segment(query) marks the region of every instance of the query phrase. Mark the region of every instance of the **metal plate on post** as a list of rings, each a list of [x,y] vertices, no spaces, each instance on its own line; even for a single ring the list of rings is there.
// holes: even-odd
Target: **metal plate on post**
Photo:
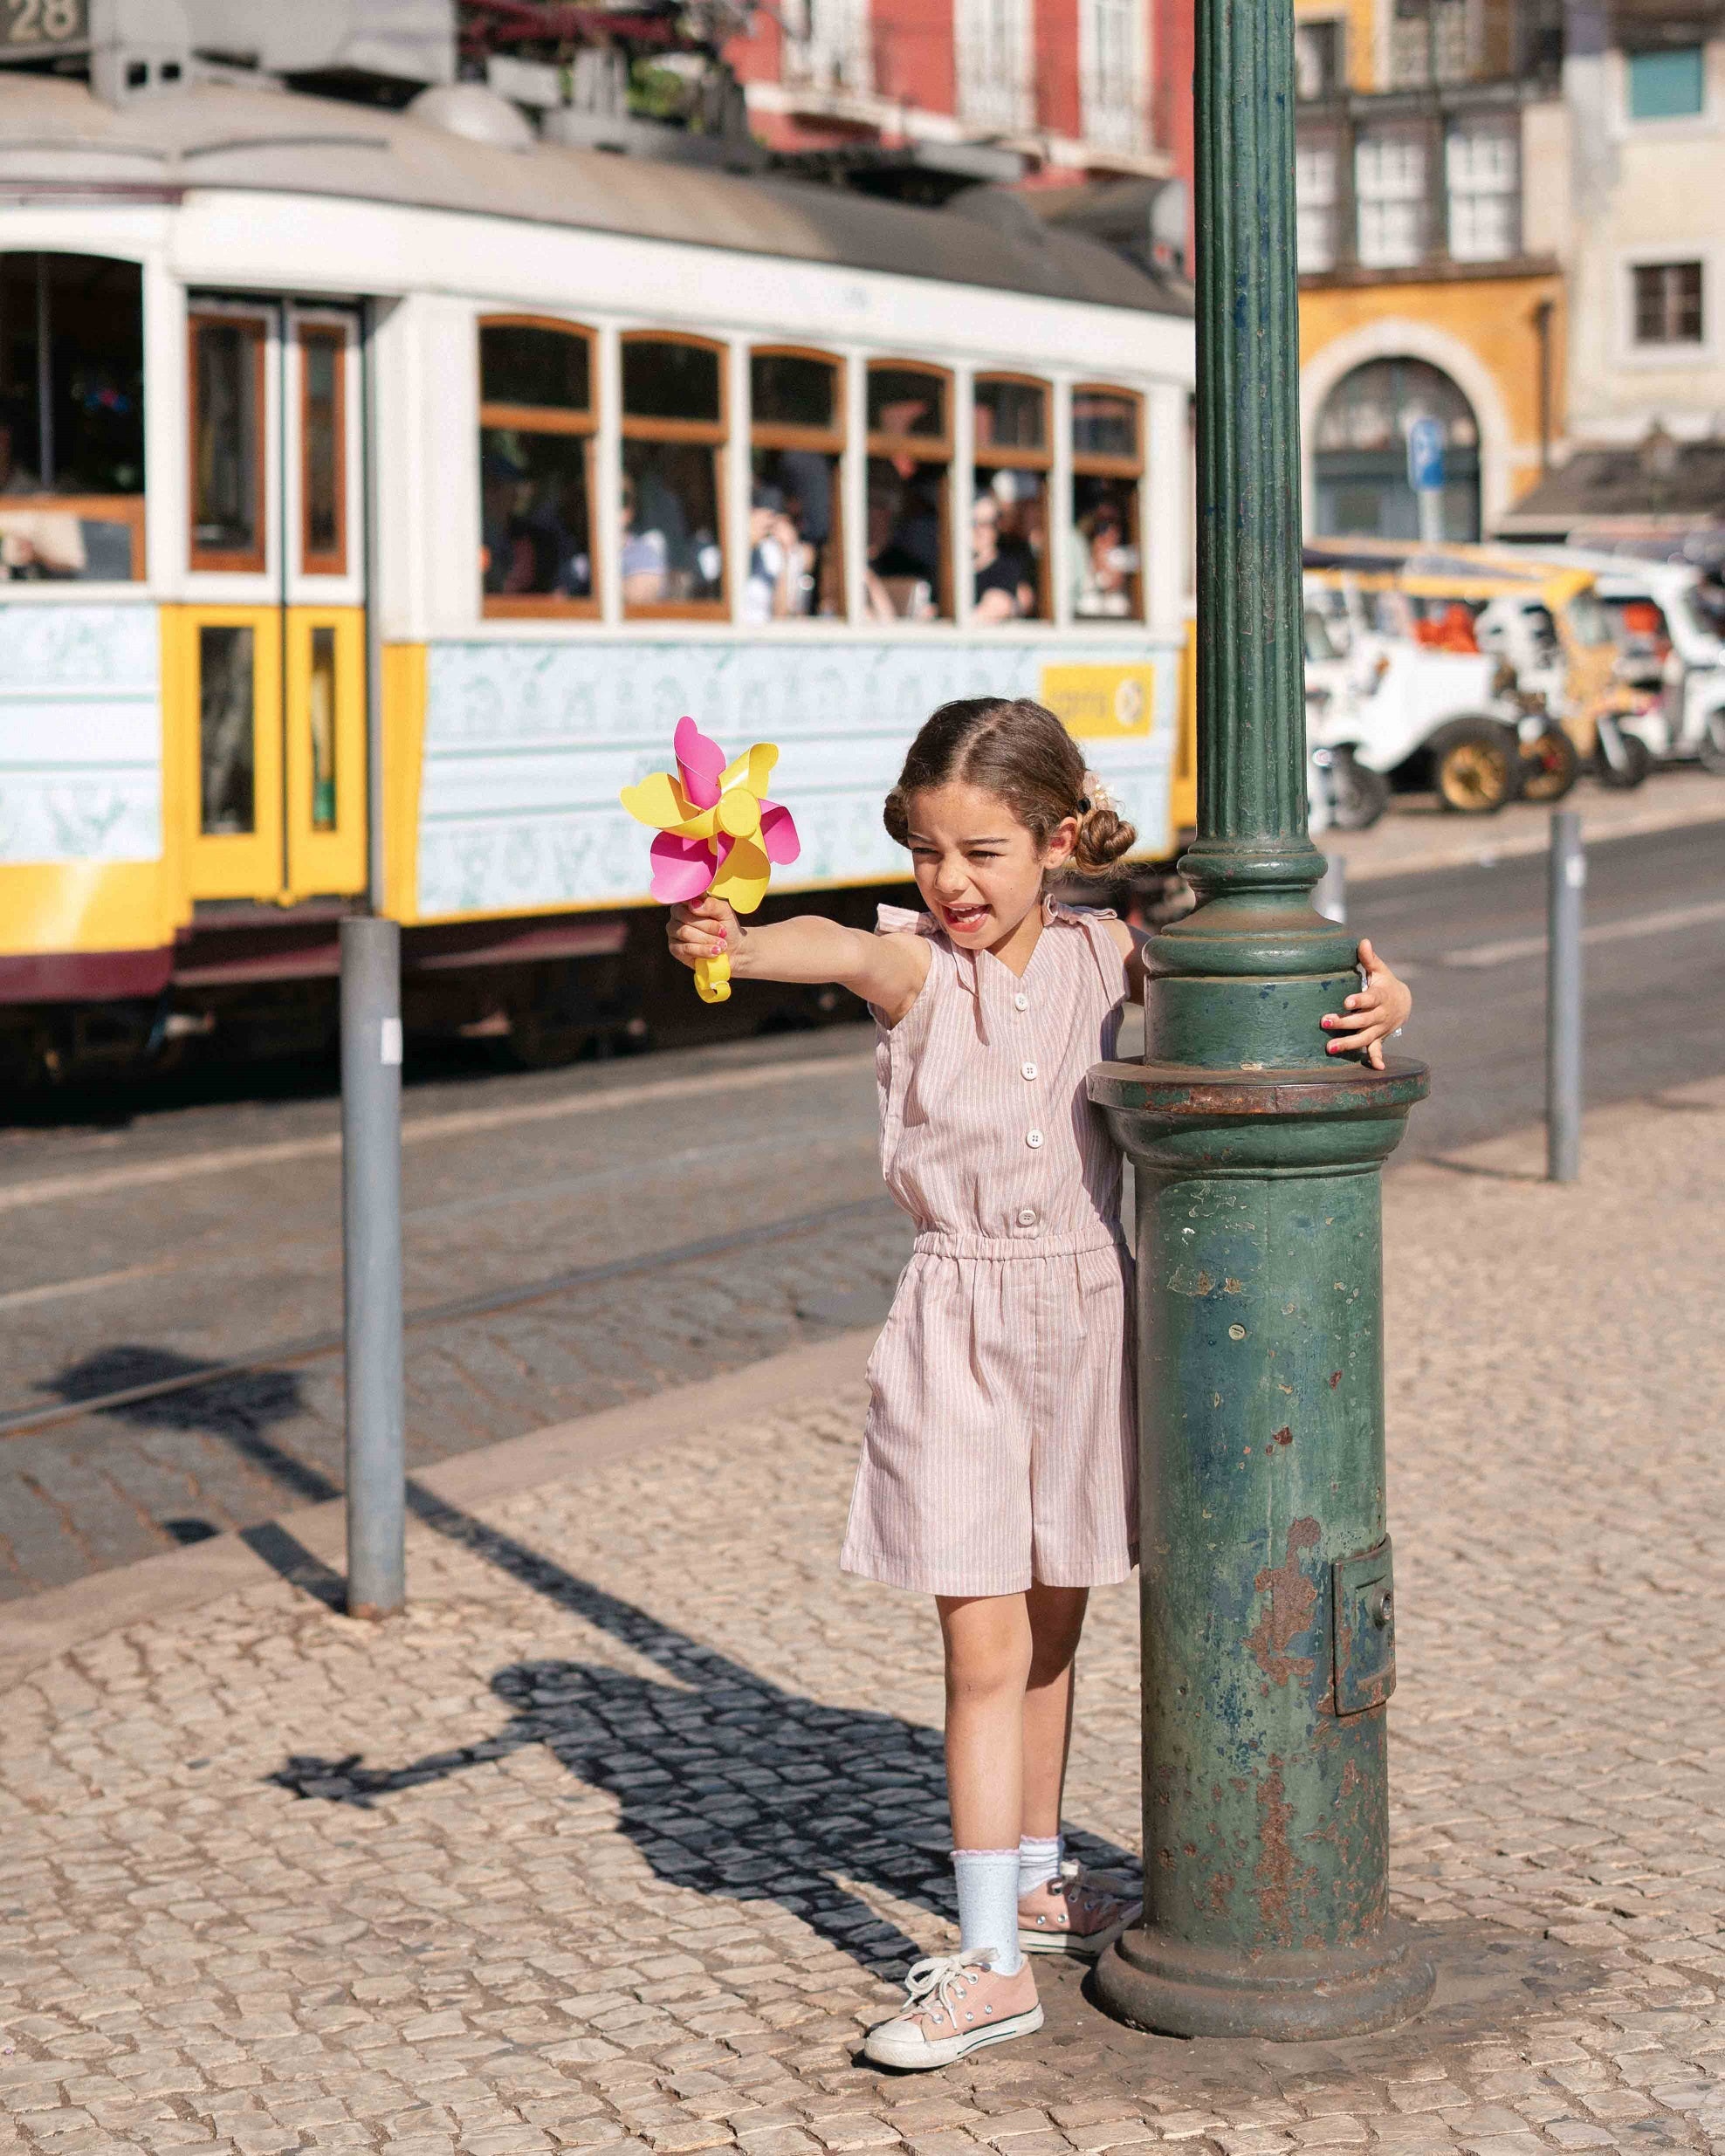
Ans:
[[[1394,1607],[1392,1540],[1388,1537],[1370,1552],[1335,1562],[1333,1566],[1334,1709],[1339,1717],[1360,1713],[1384,1704],[1395,1688]]]

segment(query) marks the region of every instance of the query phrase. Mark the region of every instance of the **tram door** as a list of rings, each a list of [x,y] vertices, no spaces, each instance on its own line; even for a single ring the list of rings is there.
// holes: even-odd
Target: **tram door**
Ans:
[[[365,582],[361,512],[362,491],[358,310],[283,299],[193,299],[189,321],[189,600],[179,617],[170,704],[190,812],[189,882],[194,900],[291,903],[354,895],[366,888]]]

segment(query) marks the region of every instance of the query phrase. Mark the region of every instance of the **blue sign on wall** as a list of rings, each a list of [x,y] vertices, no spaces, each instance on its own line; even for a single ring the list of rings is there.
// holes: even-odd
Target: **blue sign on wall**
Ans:
[[[1417,492],[1441,491],[1445,485],[1445,460],[1446,430],[1442,422],[1429,416],[1419,416],[1410,423],[1407,438],[1409,485]]]

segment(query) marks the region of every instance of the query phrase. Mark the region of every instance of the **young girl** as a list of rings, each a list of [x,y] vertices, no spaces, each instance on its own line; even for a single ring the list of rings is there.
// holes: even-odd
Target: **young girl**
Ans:
[[[934,1595],[945,1651],[947,1770],[961,1935],[959,1953],[916,1964],[903,2010],[869,2032],[866,2056],[896,2068],[936,2067],[1042,2025],[1028,1953],[1096,1953],[1138,1914],[1140,1905],[1062,1861],[1060,1820],[1072,1713],[1074,1664],[1090,1587],[1125,1580],[1137,1559],[1131,1264],[1119,1222],[1120,1160],[1085,1088],[1089,1067],[1113,1055],[1124,1002],[1142,996],[1142,968],[1132,933],[1111,915],[1073,912],[1045,895],[1055,875],[1103,874],[1134,842],[1058,720],[1040,704],[980,698],[946,704],[921,729],[884,808],[888,830],[910,850],[925,915],[884,907],[874,936],[814,916],[743,929],[728,905],[711,899],[673,910],[669,940],[684,964],[725,952],[735,978],[844,985],[876,1015],[884,1179],[918,1227],[912,1254],[869,1366],[871,1400],[842,1564],[852,1573]],[[1407,1015],[1409,992],[1361,944],[1367,985],[1331,1018],[1330,1052],[1364,1052],[1381,1065],[1380,1042]]]

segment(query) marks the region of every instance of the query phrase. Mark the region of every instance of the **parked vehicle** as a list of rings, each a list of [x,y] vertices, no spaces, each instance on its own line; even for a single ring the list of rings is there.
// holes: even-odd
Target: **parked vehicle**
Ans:
[[[1484,716],[1497,718],[1515,729],[1524,764],[1521,788],[1528,798],[1551,800],[1568,791],[1581,761],[1590,761],[1604,784],[1635,785],[1645,776],[1650,761],[1637,737],[1620,723],[1648,703],[1648,694],[1621,679],[1609,625],[1594,594],[1592,573],[1503,548],[1460,544],[1424,549],[1416,543],[1366,539],[1309,541],[1307,566],[1350,581],[1426,653],[1457,659],[1476,655],[1500,662]],[[1557,727],[1568,737],[1573,758],[1554,738]]]
[[[1392,564],[1361,572],[1330,565],[1310,566],[1323,542],[1307,549],[1309,724],[1313,745],[1380,779],[1385,797],[1390,786],[1433,788],[1447,808],[1463,814],[1493,814],[1518,794],[1522,783],[1518,731],[1522,718],[1501,663],[1478,653],[1438,647],[1416,638],[1417,618],[1399,587]],[[1315,623],[1337,656],[1311,659]],[[1315,677],[1321,694],[1315,706],[1309,691]],[[1366,800],[1358,807],[1371,821]]]
[[[1697,760],[1708,771],[1725,775],[1725,639],[1717,619],[1701,602],[1706,581],[1701,571],[1689,564],[1643,561],[1632,558],[1566,550],[1560,559],[1567,565],[1591,571],[1618,655],[1618,674],[1630,687],[1649,691],[1653,700],[1624,722],[1625,730],[1642,740],[1657,761]]]
[[[1333,635],[1321,607],[1307,606],[1305,615],[1305,697],[1308,744],[1308,801],[1312,829],[1364,830],[1376,824],[1388,807],[1392,791],[1389,779],[1360,757],[1371,729],[1363,713],[1371,693],[1356,689],[1353,662]]]

